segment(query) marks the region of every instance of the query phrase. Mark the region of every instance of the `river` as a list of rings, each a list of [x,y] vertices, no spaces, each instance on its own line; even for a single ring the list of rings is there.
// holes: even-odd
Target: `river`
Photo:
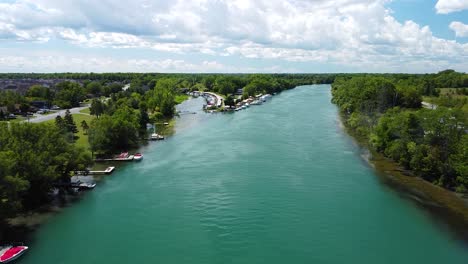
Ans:
[[[55,263],[60,264],[89,263],[359,263],[468,263],[468,248],[448,231],[435,222],[429,214],[380,181],[373,170],[360,156],[360,150],[340,127],[337,109],[330,101],[331,94],[329,85],[300,86],[275,96],[268,103],[231,114],[207,114],[200,111],[202,98],[188,100],[180,106],[181,110],[198,111],[197,114],[182,115],[177,121],[174,135],[163,142],[153,142],[140,150],[145,154],[143,162],[122,166],[112,175],[100,182],[96,189],[43,224],[32,236],[29,252],[17,262],[22,264]]]

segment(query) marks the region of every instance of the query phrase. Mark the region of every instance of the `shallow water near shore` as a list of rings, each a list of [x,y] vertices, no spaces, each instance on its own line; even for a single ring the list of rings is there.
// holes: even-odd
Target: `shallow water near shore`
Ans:
[[[145,156],[143,162],[123,165],[112,175],[103,179],[93,191],[88,193],[77,203],[64,209],[34,232],[29,243],[30,251],[16,263],[59,263],[63,264],[88,263],[367,263],[468,263],[468,249],[464,243],[434,220],[429,213],[382,182],[360,156],[361,152],[339,124],[339,117],[336,107],[330,103],[331,95],[329,85],[302,86],[280,94],[261,106],[253,106],[246,110],[230,114],[208,114],[201,112],[202,98],[187,100],[180,107],[198,114],[182,115],[176,122],[174,135],[162,142],[152,142],[141,149]]]

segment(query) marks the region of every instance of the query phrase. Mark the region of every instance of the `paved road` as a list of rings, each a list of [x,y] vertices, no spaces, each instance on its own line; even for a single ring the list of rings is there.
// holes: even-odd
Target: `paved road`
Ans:
[[[62,110],[46,115],[39,115],[35,114],[35,117],[30,119],[29,122],[34,123],[38,123],[53,119],[54,119],[59,115],[63,117],[65,114],[66,110]],[[89,105],[85,106],[79,107],[69,109],[71,114],[75,114],[80,113],[80,111],[89,107]],[[23,122],[27,122],[29,121],[25,121]]]

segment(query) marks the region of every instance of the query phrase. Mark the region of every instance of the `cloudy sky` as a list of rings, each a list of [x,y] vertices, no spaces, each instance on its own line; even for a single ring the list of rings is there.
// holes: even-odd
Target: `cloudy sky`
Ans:
[[[261,72],[434,72],[448,68],[468,72],[468,0],[192,0],[0,0],[0,72]]]

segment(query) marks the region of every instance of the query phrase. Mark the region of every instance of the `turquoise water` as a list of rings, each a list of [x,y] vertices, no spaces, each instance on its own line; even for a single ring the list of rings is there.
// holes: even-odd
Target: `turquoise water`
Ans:
[[[329,85],[299,87],[276,96],[268,103],[232,114],[210,114],[182,115],[177,122],[175,135],[162,142],[153,142],[141,150],[145,154],[144,161],[121,167],[78,202],[51,219],[36,232],[30,245],[30,250],[18,263],[217,263],[468,263],[468,250],[445,231],[437,226],[425,212],[381,183],[372,171],[359,156],[360,152],[339,126],[337,110],[330,102],[331,97]],[[182,104],[182,109],[201,109],[202,99],[192,99]]]

